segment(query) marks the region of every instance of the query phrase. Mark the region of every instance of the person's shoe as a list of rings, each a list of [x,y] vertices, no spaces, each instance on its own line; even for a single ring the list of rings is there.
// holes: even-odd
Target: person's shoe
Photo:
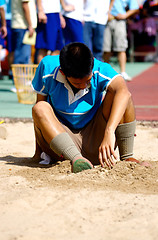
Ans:
[[[132,157],[125,159],[125,161],[132,162],[134,162],[140,164],[140,161]]]
[[[17,91],[15,87],[13,87],[9,90],[12,91],[14,93],[18,92]]]
[[[132,157],[125,159],[125,161],[132,162],[134,162],[142,166],[149,167],[151,167],[151,164],[145,161],[140,161]]]
[[[72,169],[71,169],[73,173],[77,173],[85,170],[92,169],[93,167],[93,166],[90,161],[84,158],[77,158],[78,159],[74,159],[72,162]]]
[[[8,75],[9,80],[13,80],[13,77],[12,70],[9,70]]]
[[[133,79],[125,72],[121,72],[121,74],[125,81],[131,81]]]
[[[4,80],[2,73],[0,71],[0,80]]]
[[[13,80],[13,75],[11,74],[8,75],[9,80]]]

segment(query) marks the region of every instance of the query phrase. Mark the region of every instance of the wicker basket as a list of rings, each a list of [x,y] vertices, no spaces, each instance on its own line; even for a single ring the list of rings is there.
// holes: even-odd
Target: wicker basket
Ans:
[[[36,64],[13,64],[11,65],[12,69],[14,82],[19,103],[28,104],[34,104],[36,101],[37,95],[33,90],[31,86],[32,80],[35,74],[36,69],[38,65]]]

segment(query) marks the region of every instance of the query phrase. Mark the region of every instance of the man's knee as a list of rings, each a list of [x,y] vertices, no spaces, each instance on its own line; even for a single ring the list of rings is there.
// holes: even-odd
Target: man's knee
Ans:
[[[103,114],[104,118],[106,121],[107,122],[109,118],[111,111],[113,101],[114,95],[112,92],[108,91],[107,92],[104,98],[103,103]]]
[[[129,99],[127,107],[122,119],[121,120],[120,124],[121,123],[126,123],[133,122],[135,119],[136,118],[135,113],[135,109],[131,96],[130,99]]]
[[[51,108],[51,107],[49,103],[44,101],[40,101],[34,105],[32,109],[32,116],[34,120],[37,119],[39,119],[44,116],[46,111],[49,110],[50,112]]]
[[[107,95],[106,93],[104,100],[103,101],[103,114],[106,121],[108,121],[110,115],[113,102],[114,96],[113,92],[107,91]],[[133,102],[131,97],[130,97],[128,102],[127,107],[124,114],[123,114],[122,118],[120,122],[120,124],[125,123],[131,122],[135,120],[135,110]]]

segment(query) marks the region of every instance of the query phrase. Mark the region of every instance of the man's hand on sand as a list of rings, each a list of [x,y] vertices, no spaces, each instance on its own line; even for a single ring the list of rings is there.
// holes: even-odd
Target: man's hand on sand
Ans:
[[[117,156],[115,150],[114,151],[115,141],[115,134],[111,132],[112,133],[105,133],[104,139],[103,140],[99,148],[99,160],[102,167],[105,167],[105,164],[110,168],[115,165],[115,161],[117,160]]]

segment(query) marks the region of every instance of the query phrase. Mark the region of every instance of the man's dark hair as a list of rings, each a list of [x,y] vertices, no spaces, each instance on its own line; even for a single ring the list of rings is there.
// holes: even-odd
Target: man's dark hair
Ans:
[[[75,42],[67,45],[61,50],[60,55],[60,63],[61,69],[63,72],[67,77],[80,78],[82,79],[83,78],[90,75],[92,71],[94,63],[94,60],[92,52],[90,50],[85,44],[77,42]]]

